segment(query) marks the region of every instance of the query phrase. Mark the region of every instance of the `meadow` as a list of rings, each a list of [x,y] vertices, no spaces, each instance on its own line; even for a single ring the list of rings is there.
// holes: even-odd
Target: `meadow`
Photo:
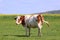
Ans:
[[[31,36],[29,37],[23,36],[25,35],[25,31],[22,25],[16,25],[15,22],[14,17],[18,16],[16,15],[0,15],[0,40],[60,40],[60,14],[43,14],[46,21],[47,20],[49,22],[50,26],[48,28],[47,25],[45,23],[43,24],[42,31],[42,36],[40,37],[37,36],[38,31],[37,28],[33,29],[32,27],[31,29]]]

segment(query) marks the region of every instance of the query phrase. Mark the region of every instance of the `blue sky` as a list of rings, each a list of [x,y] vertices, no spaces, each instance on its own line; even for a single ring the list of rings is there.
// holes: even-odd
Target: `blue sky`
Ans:
[[[60,10],[60,0],[0,0],[0,13],[7,14],[28,14],[29,12],[29,14],[42,12],[54,10]]]

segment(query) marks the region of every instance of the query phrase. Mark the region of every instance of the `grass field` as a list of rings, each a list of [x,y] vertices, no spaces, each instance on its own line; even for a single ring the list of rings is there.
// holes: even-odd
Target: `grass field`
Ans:
[[[14,17],[17,15],[0,15],[0,40],[60,40],[60,14],[43,14],[45,18],[45,20],[48,20],[50,24],[50,28],[49,26],[48,28],[46,24],[43,25],[42,31],[42,35],[43,33],[42,37],[38,37],[37,34],[37,30],[38,32],[37,28],[35,29],[32,28],[31,31],[31,35],[32,36],[28,37],[23,36],[25,35],[25,31],[23,27],[21,26],[23,25],[16,25],[15,22]]]

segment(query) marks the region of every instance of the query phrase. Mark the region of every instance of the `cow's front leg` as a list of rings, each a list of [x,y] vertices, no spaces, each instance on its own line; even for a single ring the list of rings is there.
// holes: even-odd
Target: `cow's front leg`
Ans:
[[[30,28],[25,27],[26,32],[26,36],[30,36]]]
[[[29,31],[28,36],[30,36],[30,28],[28,28],[28,33]]]
[[[38,36],[42,36],[42,32],[41,31],[42,26],[39,22],[38,27]]]
[[[26,37],[28,35],[27,30],[29,28],[25,27],[26,35],[25,33]]]
[[[30,28],[27,28],[26,30],[27,36],[30,36]]]

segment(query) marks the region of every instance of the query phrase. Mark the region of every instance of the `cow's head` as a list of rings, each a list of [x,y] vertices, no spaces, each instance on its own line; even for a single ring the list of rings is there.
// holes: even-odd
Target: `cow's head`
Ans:
[[[24,20],[25,16],[16,16],[18,17],[14,18],[16,20],[16,24],[23,24],[24,22]]]

